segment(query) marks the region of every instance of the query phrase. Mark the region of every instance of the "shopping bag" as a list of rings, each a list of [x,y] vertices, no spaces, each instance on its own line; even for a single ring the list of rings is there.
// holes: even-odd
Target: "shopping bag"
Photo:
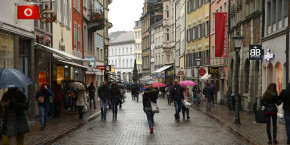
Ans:
[[[151,106],[152,112],[157,113],[159,113],[159,108],[157,104],[153,102],[151,102]]]
[[[189,108],[193,105],[185,100],[182,102],[187,109],[191,109]]]
[[[261,108],[256,111],[255,119],[256,117],[256,122],[259,123],[266,123],[266,116],[264,110],[262,110]]]

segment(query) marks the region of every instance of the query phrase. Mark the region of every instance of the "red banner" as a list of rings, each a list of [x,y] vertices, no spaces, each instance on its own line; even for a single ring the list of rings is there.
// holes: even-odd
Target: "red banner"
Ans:
[[[215,57],[226,57],[228,56],[227,41],[227,12],[216,12],[215,15]]]
[[[39,13],[40,7],[38,6],[17,6],[17,19],[39,19],[40,17],[40,11]]]
[[[106,66],[104,65],[99,65],[98,64],[97,69],[101,70],[105,70],[106,68]]]

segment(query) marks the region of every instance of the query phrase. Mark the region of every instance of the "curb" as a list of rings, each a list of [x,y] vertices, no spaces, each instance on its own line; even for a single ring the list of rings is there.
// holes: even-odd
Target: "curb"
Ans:
[[[244,144],[255,145],[262,145],[264,144],[259,141],[247,135],[241,133],[237,130],[229,125],[226,125],[223,121],[208,113],[202,111],[202,110],[192,107],[196,110],[199,111],[205,115],[212,119],[224,128],[231,133],[236,137],[241,140]]]
[[[101,112],[99,111],[91,115],[84,121],[76,123],[66,130],[58,135],[54,137],[48,138],[37,143],[35,144],[38,145],[50,145],[58,141],[71,134],[77,130],[84,126],[88,123],[92,121],[101,115]]]

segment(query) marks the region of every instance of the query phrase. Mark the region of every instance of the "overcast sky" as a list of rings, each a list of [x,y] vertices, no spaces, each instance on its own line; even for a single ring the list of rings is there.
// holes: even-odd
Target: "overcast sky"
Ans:
[[[113,26],[110,30],[109,28],[109,32],[121,31],[126,30],[128,31],[129,30],[133,31],[133,29],[135,25],[135,21],[139,20],[141,16],[142,12],[143,4],[144,0],[113,0],[113,1],[109,6],[109,23],[110,21],[113,25]]]

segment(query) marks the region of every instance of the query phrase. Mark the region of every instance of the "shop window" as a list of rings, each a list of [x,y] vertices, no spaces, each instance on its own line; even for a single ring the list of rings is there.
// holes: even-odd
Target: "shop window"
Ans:
[[[250,63],[249,59],[246,59],[245,64],[245,85],[244,83],[245,88],[244,92],[247,93],[249,93],[249,80],[250,76],[249,78],[250,72]]]
[[[57,66],[57,83],[60,84],[63,79],[64,81],[64,66]],[[42,73],[46,73],[44,72],[39,72]],[[40,80],[40,77],[39,78]]]

